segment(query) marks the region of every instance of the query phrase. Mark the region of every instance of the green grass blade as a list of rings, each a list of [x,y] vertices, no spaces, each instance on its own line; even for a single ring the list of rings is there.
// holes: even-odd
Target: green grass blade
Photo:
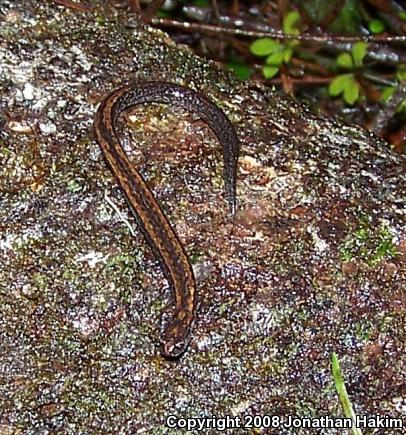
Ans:
[[[348,396],[348,394],[345,386],[338,359],[337,354],[333,351],[332,358],[332,372],[335,384],[336,390],[338,394],[343,410],[344,414],[347,418],[351,418],[353,423],[352,432],[355,435],[362,435],[362,431],[358,428],[355,425],[356,420],[354,411]]]

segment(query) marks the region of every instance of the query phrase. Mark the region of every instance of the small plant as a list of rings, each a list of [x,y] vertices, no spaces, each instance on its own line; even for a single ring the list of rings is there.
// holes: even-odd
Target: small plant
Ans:
[[[395,76],[398,82],[398,86],[400,85],[404,86],[406,83],[406,64],[401,64],[397,67]],[[386,103],[387,103],[395,92],[397,87],[395,86],[387,86],[382,90],[381,100]],[[397,106],[397,112],[406,111],[406,98]]]
[[[256,40],[251,44],[250,49],[251,53],[259,57],[266,57],[265,64],[262,69],[263,76],[267,79],[274,77],[279,71],[282,64],[287,63],[291,60],[294,46],[298,44],[298,41],[292,40],[282,43],[275,39],[267,38],[261,38]],[[285,17],[283,21],[283,33],[290,35],[296,36],[300,34],[300,30],[295,26],[299,20],[300,16],[297,11],[290,11]]]
[[[356,417],[346,389],[344,381],[339,363],[337,354],[334,351],[332,354],[332,372],[336,390],[340,400],[343,410],[344,414],[347,418],[351,418],[353,424],[352,429],[352,433],[355,435],[362,435],[362,431],[355,426],[356,421]]]
[[[335,77],[331,82],[329,86],[329,94],[332,96],[337,96],[342,94],[344,100],[347,104],[352,105],[358,100],[360,91],[360,86],[357,80],[356,80],[354,72],[342,74]],[[354,44],[351,50],[351,53],[342,53],[337,57],[336,62],[339,67],[345,69],[354,70],[363,66],[363,60],[367,52],[368,43],[363,42],[359,42]]]

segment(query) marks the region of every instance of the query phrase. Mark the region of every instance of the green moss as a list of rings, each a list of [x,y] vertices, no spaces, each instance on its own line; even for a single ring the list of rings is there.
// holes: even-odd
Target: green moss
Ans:
[[[355,326],[355,336],[358,340],[364,342],[368,342],[371,338],[372,333],[373,335],[374,329],[369,323],[368,323],[363,319],[361,323],[357,323]]]
[[[67,190],[70,192],[74,193],[78,192],[82,190],[82,187],[81,183],[76,180],[72,180],[74,179],[70,180],[69,180],[67,184]]]
[[[401,324],[398,324],[399,320],[397,317],[390,314],[386,314],[384,318],[383,317],[382,322],[379,326],[379,331],[381,334],[385,334],[392,335],[394,330],[396,330],[396,328],[400,326],[401,328]]]
[[[382,226],[378,228],[373,227],[367,219],[363,218],[355,231],[350,235],[346,239],[339,250],[342,261],[349,261],[355,259],[360,259],[370,266],[375,266],[381,262],[384,259],[394,258],[397,254],[396,248],[393,242],[393,235],[387,226]]]
[[[119,287],[122,283],[124,289],[125,287],[135,279],[138,279],[135,277],[136,271],[140,270],[138,263],[137,257],[133,255],[125,253],[120,253],[120,254],[110,257],[107,262],[106,266],[103,270],[103,275],[106,281],[111,282],[115,282]],[[132,292],[122,291],[120,293],[123,298],[128,301]]]
[[[49,283],[48,277],[45,275],[41,273],[34,273],[32,277],[33,284],[40,290],[42,290],[46,289]]]
[[[126,268],[133,268],[135,260],[133,256],[128,254],[118,254],[118,255],[110,257],[107,262],[106,267],[110,269],[115,268],[115,266],[120,266],[120,271],[123,267]],[[107,271],[110,273],[111,271],[112,270]]]
[[[80,270],[65,269],[62,275],[62,278],[70,282],[74,282],[78,279],[77,278],[81,276],[82,271]]]

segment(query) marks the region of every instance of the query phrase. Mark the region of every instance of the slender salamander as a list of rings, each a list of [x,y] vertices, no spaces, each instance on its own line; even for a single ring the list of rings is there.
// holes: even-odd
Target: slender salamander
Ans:
[[[173,317],[164,330],[161,353],[168,358],[177,358],[185,352],[190,340],[190,329],[195,316],[196,294],[196,286],[194,274],[188,257],[179,239],[166,216],[140,173],[130,162],[116,134],[115,123],[120,113],[136,105],[150,103],[164,103],[181,107],[196,114],[207,123],[222,145],[224,166],[225,193],[232,215],[236,209],[236,177],[239,143],[234,127],[222,110],[200,93],[178,85],[159,81],[155,82],[144,82],[126,86],[114,91],[102,101],[96,113],[94,124],[96,137],[110,169],[124,194],[132,214],[150,246],[160,262],[174,292],[175,308]]]

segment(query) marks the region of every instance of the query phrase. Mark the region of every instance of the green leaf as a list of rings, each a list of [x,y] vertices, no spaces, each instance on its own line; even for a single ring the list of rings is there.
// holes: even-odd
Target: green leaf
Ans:
[[[287,63],[291,60],[293,52],[293,49],[290,47],[286,47],[283,52],[283,60],[286,64]]]
[[[383,88],[380,100],[386,103],[388,102],[395,92],[396,88],[397,87],[393,87],[389,86],[384,88]],[[406,99],[405,99],[397,106],[396,113],[399,113],[406,110]]]
[[[406,12],[403,11],[398,13],[398,17],[403,21],[406,21]]]
[[[340,400],[343,410],[345,417],[352,419],[353,423],[352,433],[355,435],[362,435],[362,431],[355,426],[355,422],[356,418],[351,402],[348,395],[338,359],[337,355],[334,351],[332,354],[332,372],[336,390]]]
[[[300,18],[300,14],[296,11],[291,11],[284,17],[283,22],[283,33],[290,35],[296,36],[300,34],[299,30],[296,26],[296,24]]]
[[[401,64],[397,67],[396,74],[396,78],[401,82],[406,82],[406,64]]]
[[[347,83],[344,90],[344,100],[350,105],[352,105],[358,100],[359,96],[359,85],[356,80],[352,76],[351,78]]]
[[[337,65],[343,68],[350,69],[352,69],[354,66],[353,60],[350,54],[348,53],[341,53],[337,58],[336,63],[337,61]]]
[[[274,53],[268,56],[265,62],[266,64],[271,66],[275,66],[279,67],[283,62],[284,58],[284,52],[277,52],[279,53]]]
[[[243,80],[247,80],[250,78],[251,74],[251,70],[248,65],[241,63],[230,62],[228,63],[227,64],[227,68],[232,71],[234,72],[238,79]]]
[[[380,100],[386,103],[388,102],[394,93],[395,91],[395,87],[389,86],[382,88],[382,91],[380,99]]]
[[[270,79],[276,75],[279,71],[279,68],[275,66],[271,66],[265,65],[262,69],[263,75],[266,79]]]
[[[382,33],[385,29],[385,24],[381,20],[375,19],[373,19],[368,22],[368,28],[371,33],[376,34]]]
[[[362,41],[355,44],[354,44],[351,50],[354,60],[355,66],[360,67],[358,66],[362,66],[363,60],[367,52],[368,44]]]
[[[406,97],[399,105],[397,108],[396,112],[399,113],[403,111],[404,113],[406,110]]]
[[[352,79],[352,74],[342,74],[333,79],[328,88],[328,93],[333,97],[337,97],[335,96],[339,95],[344,92],[344,90],[347,85],[348,81]]]
[[[358,0],[346,0],[342,2],[344,3],[343,7],[339,9],[340,11],[336,18],[329,26],[329,31],[338,33],[343,34],[359,34],[362,28],[363,17],[364,11],[363,13],[364,8],[363,3]],[[324,3],[330,4],[329,13],[333,10],[337,1],[325,1]],[[300,2],[303,3],[309,3],[307,2]]]
[[[285,47],[279,42],[270,38],[262,38],[255,40],[250,46],[250,52],[256,56],[266,56],[272,53],[282,51]]]

